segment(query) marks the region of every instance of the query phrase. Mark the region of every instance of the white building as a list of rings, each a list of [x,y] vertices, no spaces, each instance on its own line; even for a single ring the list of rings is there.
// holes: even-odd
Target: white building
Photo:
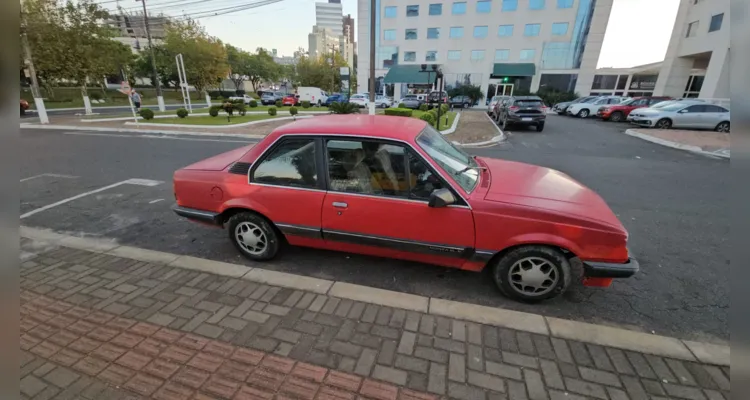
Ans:
[[[340,35],[336,36],[330,28],[323,28],[316,25],[308,36],[308,55],[313,59],[337,50],[340,48]]]
[[[323,28],[327,28],[331,30],[335,36],[340,36],[344,34],[343,29],[343,12],[342,5],[339,0],[330,0],[326,3],[315,3],[316,26]]]
[[[479,85],[488,96],[492,96],[497,86],[499,92],[514,90],[537,91],[541,86],[586,93],[590,92],[613,0],[462,0],[447,2],[432,0],[413,0],[407,3],[397,0],[376,0],[376,92],[391,91],[385,86],[393,84],[394,96],[398,98],[410,91],[429,90],[427,73],[418,72],[421,64],[437,64],[444,72],[446,89],[463,84]],[[358,92],[368,91],[369,71],[370,0],[358,0]],[[429,81],[434,80],[434,74],[430,74]]]
[[[666,95],[678,98],[685,97],[696,97],[718,99],[730,98],[729,74],[730,52],[730,33],[729,0],[681,0],[668,49],[657,80],[654,93],[658,95]],[[696,70],[705,70],[704,74],[696,74]]]

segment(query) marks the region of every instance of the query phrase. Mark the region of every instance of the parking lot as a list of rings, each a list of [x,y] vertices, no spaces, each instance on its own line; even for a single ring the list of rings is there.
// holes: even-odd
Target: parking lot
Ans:
[[[492,147],[469,149],[474,154],[532,163],[562,170],[603,195],[630,233],[630,246],[641,263],[641,272],[631,280],[618,281],[609,289],[580,289],[570,296],[538,305],[514,303],[502,297],[486,273],[473,273],[402,261],[299,248],[288,249],[278,259],[261,265],[265,268],[419,294],[630,328],[685,338],[712,341],[727,341],[729,305],[727,239],[729,228],[727,210],[728,162],[663,147],[620,133],[628,125],[550,116],[544,133],[522,130],[509,132],[508,141]],[[134,246],[249,265],[253,263],[240,257],[227,239],[225,231],[187,222],[172,213],[173,198],[171,179],[174,170],[203,158],[245,145],[250,141],[189,136],[165,138],[134,135],[23,129],[22,133],[21,202],[21,224],[83,236],[107,237]]]

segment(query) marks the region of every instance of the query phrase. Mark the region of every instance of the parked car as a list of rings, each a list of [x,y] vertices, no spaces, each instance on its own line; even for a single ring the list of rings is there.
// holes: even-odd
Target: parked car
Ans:
[[[449,100],[449,104],[454,107],[467,108],[474,104],[469,96],[454,96]]]
[[[568,107],[573,104],[592,102],[600,96],[583,96],[585,97],[580,97],[572,101],[567,102],[563,102],[555,104],[552,108],[553,111],[557,112],[558,115],[565,115]]]
[[[285,96],[284,96],[282,100],[282,106],[296,106],[300,104],[299,97],[299,95],[293,94],[289,94]]]
[[[284,96],[282,93],[278,92],[264,92],[261,96],[261,104],[266,105],[274,105],[278,100],[282,100]]]
[[[645,108],[636,110],[631,113],[631,122],[637,125],[652,128],[666,129],[677,128],[709,129],[721,132],[730,133],[730,114],[729,110],[721,106],[699,102],[693,102],[679,101],[657,108]]]
[[[510,96],[493,96],[490,100],[488,104],[488,107],[487,112],[490,116],[494,118],[495,116],[494,111],[495,113],[495,107],[498,101],[502,100],[501,99],[509,97]]]
[[[418,94],[406,94],[403,99],[402,97],[401,103],[403,103],[406,108],[414,109],[418,109],[421,105],[425,103],[424,100],[420,99]]]
[[[508,129],[511,125],[534,126],[538,132],[543,131],[546,119],[547,108],[540,97],[536,96],[511,96],[507,99],[503,100],[497,114],[496,121],[501,125],[503,130]]]
[[[25,115],[26,112],[29,108],[30,107],[28,101],[24,100],[25,99],[20,99],[20,115]]]
[[[350,97],[349,102],[357,105],[361,108],[368,107],[369,100],[369,96],[365,94],[355,94]]]
[[[392,106],[393,102],[391,99],[385,96],[381,95],[377,95],[375,99],[375,103],[376,107],[383,108],[388,108]]]
[[[334,102],[345,103],[343,102],[348,102],[349,98],[346,94],[341,94],[335,93],[328,97],[326,100],[323,104],[323,105],[328,106]]]
[[[606,105],[612,105],[621,103],[629,98],[626,97],[616,96],[602,96],[592,102],[583,102],[569,105],[565,113],[570,116],[575,116],[581,118],[586,118],[596,114],[599,108]]]
[[[300,102],[305,101],[309,101],[313,105],[321,106],[327,99],[328,97],[327,93],[319,88],[315,87],[297,87],[298,101]]]
[[[539,166],[466,154],[424,121],[417,119],[377,115],[328,115],[282,125],[255,145],[242,147],[189,165],[174,172],[175,214],[192,220],[225,228],[229,239],[240,254],[254,261],[267,261],[278,255],[282,243],[422,262],[473,271],[490,268],[492,278],[503,294],[518,300],[537,301],[560,296],[575,279],[588,286],[609,286],[614,278],[630,277],[638,271],[638,263],[628,251],[628,233],[600,195],[562,172]],[[570,264],[583,265],[579,275]]]
[[[438,91],[432,91],[427,95],[426,100],[427,104],[432,108],[437,106],[440,104],[448,104],[448,99],[447,92],[443,91],[442,92]]]
[[[250,95],[244,94],[241,96],[232,96],[227,99],[231,101],[242,100],[245,104],[249,104],[250,101],[256,99]]]
[[[674,104],[678,103],[685,104],[704,104],[704,100],[692,99],[687,99],[681,98],[683,99],[675,99],[659,102],[653,105],[648,107],[648,109],[658,109]],[[626,122],[632,122],[633,112],[631,112],[626,118]]]
[[[645,108],[667,100],[671,100],[671,97],[636,97],[619,104],[601,106],[597,111],[596,115],[605,121],[610,120],[613,122],[621,122],[627,119],[628,115],[634,110],[640,108]]]

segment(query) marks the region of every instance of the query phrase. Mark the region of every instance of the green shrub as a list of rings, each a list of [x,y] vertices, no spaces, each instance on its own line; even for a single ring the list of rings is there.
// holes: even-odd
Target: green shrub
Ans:
[[[419,110],[422,111],[428,111],[429,107],[427,104],[422,104],[419,106]]]
[[[94,92],[90,93],[89,97],[94,100],[101,100],[103,97],[101,93],[97,92]]]
[[[302,107],[306,109],[311,107],[311,105],[310,101],[302,101],[301,103]]]
[[[276,116],[277,114],[277,108],[275,107],[269,107],[268,112],[268,114],[272,116]]]
[[[241,104],[234,104],[234,108],[238,113],[241,117],[242,116],[246,115],[246,105],[243,103],[239,103]]]
[[[219,113],[219,110],[221,110],[221,106],[215,105],[214,105],[209,108],[209,115],[212,117],[217,117]]]
[[[421,120],[425,121],[430,125],[434,125],[435,123],[436,118],[435,118],[434,114],[428,112],[423,114],[419,117]]]
[[[188,115],[188,111],[184,108],[181,108],[177,109],[176,113],[179,118],[186,118]]]
[[[144,108],[139,111],[140,116],[145,120],[150,120],[154,118],[154,114],[153,110],[146,108]]]
[[[411,117],[413,113],[414,112],[410,109],[406,108],[388,108],[384,110],[385,115],[401,116],[406,117]]]
[[[334,114],[348,114],[359,113],[360,111],[359,107],[356,104],[347,102],[334,102],[329,106],[329,110]]]
[[[252,100],[250,100],[249,105],[250,108],[254,108],[258,106],[258,104],[256,100],[254,99]]]
[[[446,104],[442,104],[440,107],[441,115],[447,113],[449,109],[449,106]]]
[[[298,114],[298,110],[297,107],[293,106],[289,108],[289,111],[290,115],[294,116]]]
[[[282,106],[282,102],[281,100],[277,100],[275,104],[275,105],[277,108],[281,108]],[[273,115],[275,115],[274,113]]]
[[[398,106],[398,108],[406,108],[406,105],[403,103],[399,103]]]

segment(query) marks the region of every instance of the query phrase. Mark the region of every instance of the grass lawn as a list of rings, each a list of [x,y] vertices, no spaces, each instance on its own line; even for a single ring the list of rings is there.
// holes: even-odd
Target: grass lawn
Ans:
[[[280,113],[276,116],[271,116],[267,114],[247,114],[243,116],[234,115],[229,122],[225,114],[221,114],[217,117],[205,116],[190,116],[186,118],[178,118],[180,117],[154,119],[147,121],[142,121],[147,123],[168,124],[199,125],[232,125],[254,121],[258,121],[263,120],[289,116],[288,113]]]
[[[125,117],[132,117],[132,113],[130,111],[121,113],[101,115],[85,116],[82,118],[92,120]],[[298,106],[298,112],[311,111],[328,111],[328,107],[311,107],[306,109]],[[266,112],[270,106],[259,106],[254,108],[248,107],[245,109],[249,112],[260,112],[258,111]],[[176,116],[176,109],[168,110],[163,112],[154,110],[154,115],[171,115]],[[277,109],[279,116],[289,116],[289,106],[278,108]],[[208,113],[209,109],[207,107],[197,108],[193,107],[193,114],[204,113]],[[226,115],[222,112],[220,112],[220,117],[223,115],[226,119]]]
[[[457,113],[449,111],[446,115],[441,113],[439,128],[440,131],[448,129],[451,127],[456,117]],[[425,112],[418,110],[412,110],[412,118],[420,118],[421,115],[425,113]],[[384,114],[384,110],[378,110],[377,114]],[[445,119],[447,114],[447,120]]]

